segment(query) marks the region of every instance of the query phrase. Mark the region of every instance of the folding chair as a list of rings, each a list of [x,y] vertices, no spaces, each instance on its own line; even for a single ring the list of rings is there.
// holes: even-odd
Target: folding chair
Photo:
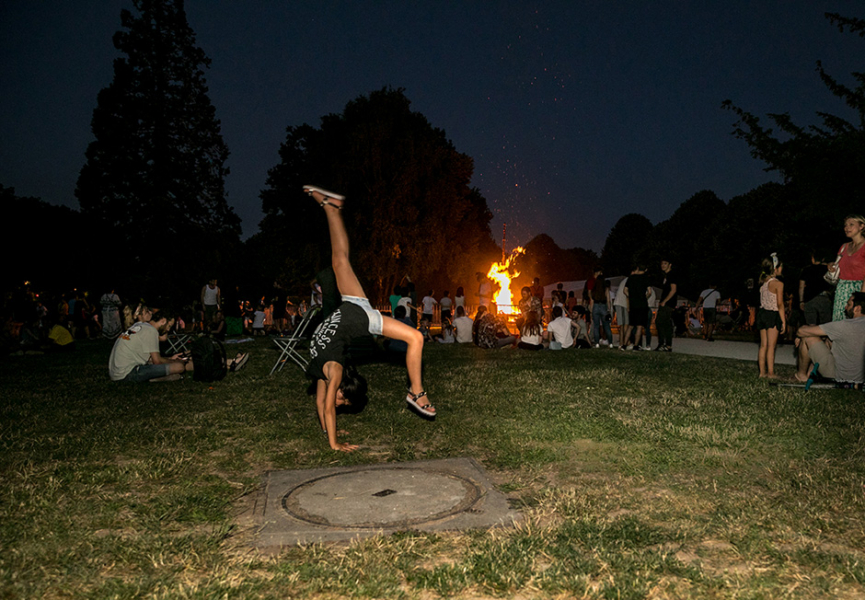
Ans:
[[[167,341],[169,345],[168,354],[172,355],[183,352],[189,352],[187,344],[192,336],[184,333],[179,333],[175,334],[169,334],[167,337]]]
[[[280,354],[270,373],[272,375],[277,369],[281,371],[287,359],[290,358],[305,372],[310,360],[301,354],[298,347],[301,341],[307,342],[304,335],[314,317],[320,310],[320,306],[313,306],[306,313],[300,323],[291,335],[286,338],[274,338],[274,342],[280,350]]]

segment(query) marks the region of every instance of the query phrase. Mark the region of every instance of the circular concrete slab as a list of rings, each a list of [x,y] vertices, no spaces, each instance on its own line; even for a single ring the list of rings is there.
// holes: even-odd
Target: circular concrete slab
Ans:
[[[453,474],[414,468],[379,468],[340,473],[310,480],[290,490],[283,498],[283,508],[293,517],[314,524],[344,528],[405,528],[441,519],[470,509],[481,496],[481,492],[473,482]]]

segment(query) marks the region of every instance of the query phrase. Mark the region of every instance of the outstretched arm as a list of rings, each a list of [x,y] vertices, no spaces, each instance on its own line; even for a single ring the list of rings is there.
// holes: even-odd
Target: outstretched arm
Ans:
[[[359,446],[346,443],[338,443],[337,438],[336,415],[336,399],[341,383],[343,368],[338,362],[330,361],[324,365],[323,372],[328,378],[327,382],[319,381],[317,388],[317,406],[320,420],[327,434],[330,447],[334,450],[348,452],[355,450]]]

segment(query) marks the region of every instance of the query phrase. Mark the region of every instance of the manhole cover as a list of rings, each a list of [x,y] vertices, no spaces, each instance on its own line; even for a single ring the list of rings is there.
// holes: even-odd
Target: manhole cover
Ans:
[[[261,495],[256,502],[257,531],[255,545],[262,548],[315,542],[347,540],[409,529],[424,531],[462,530],[512,524],[520,518],[519,513],[508,506],[507,499],[493,487],[480,464],[468,457],[383,464],[268,472],[265,476]]]
[[[292,516],[310,523],[322,525],[364,529],[372,527],[401,528],[441,519],[471,508],[481,495],[478,487],[467,479],[451,474],[411,468],[390,468],[339,473],[311,480],[290,490],[283,499],[283,507]]]

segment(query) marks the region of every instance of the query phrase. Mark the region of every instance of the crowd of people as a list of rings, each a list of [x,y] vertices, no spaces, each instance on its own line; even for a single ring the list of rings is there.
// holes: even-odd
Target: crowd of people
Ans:
[[[782,261],[775,253],[763,261],[753,310],[734,301],[731,310],[721,313],[722,294],[714,283],[700,293],[693,308],[679,296],[679,280],[670,260],[662,260],[652,281],[647,264],[637,262],[615,290],[599,266],[579,294],[558,284],[547,297],[538,277],[521,289],[516,306],[498,307],[493,300],[494,284],[480,272],[472,303],[461,286],[438,294],[430,288],[419,300],[416,286],[407,275],[394,288],[387,307],[374,308],[364,294],[348,259],[348,237],[340,214],[344,197],[309,185],[305,189],[324,210],[332,245],[333,267],[311,283],[310,297],[291,300],[280,286],[256,300],[242,299],[237,286],[224,293],[214,278],[203,285],[198,296],[179,313],[124,299],[112,288],[98,298],[79,290],[50,299],[22,288],[14,298],[3,331],[4,349],[9,352],[69,352],[79,340],[101,338],[114,341],[107,372],[113,381],[158,381],[175,379],[196,368],[188,352],[164,356],[169,335],[210,334],[206,337],[290,335],[312,307],[320,307],[320,323],[309,331],[311,362],[306,374],[318,382],[316,396],[320,423],[333,449],[350,450],[355,447],[336,441],[335,408],[360,410],[366,399],[366,383],[346,358],[348,346],[363,336],[384,336],[386,351],[407,365],[408,406],[424,418],[433,419],[437,414],[421,382],[422,349],[426,343],[473,344],[482,349],[551,350],[618,348],[624,351],[672,352],[675,335],[700,336],[711,343],[720,327],[751,327],[759,332],[758,364],[760,377],[776,378],[774,367],[777,345],[785,340],[795,343],[798,360],[796,379],[803,382],[818,375],[837,381],[861,385],[865,377],[865,217],[850,215],[843,226],[848,241],[839,248],[835,260],[814,252],[795,289],[785,287]],[[241,352],[221,364],[228,372],[241,369],[250,356]],[[653,326],[658,338],[653,347]]]

